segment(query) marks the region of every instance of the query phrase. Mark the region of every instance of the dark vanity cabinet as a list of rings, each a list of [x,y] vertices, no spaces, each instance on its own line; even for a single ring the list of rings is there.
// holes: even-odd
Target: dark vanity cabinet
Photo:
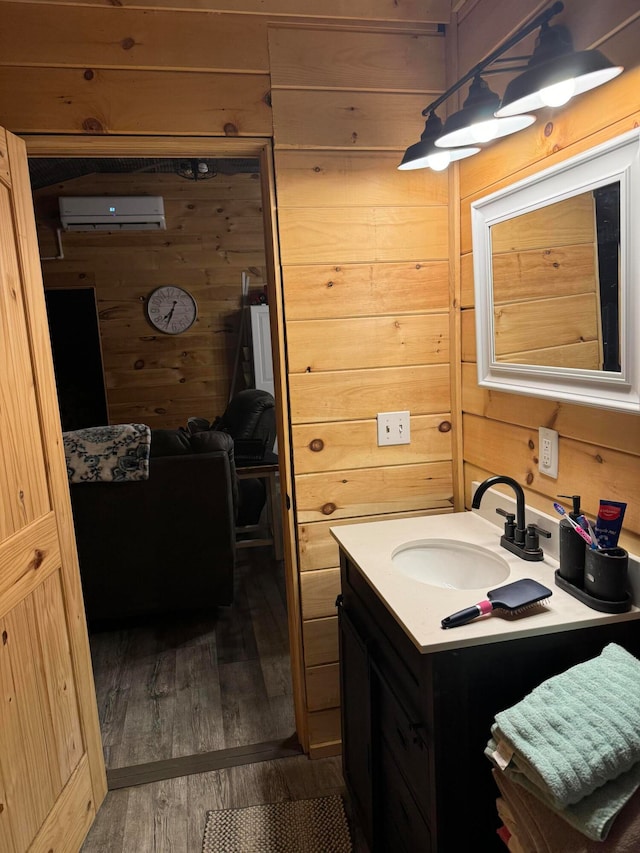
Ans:
[[[640,622],[633,621],[430,653],[421,653],[354,564],[341,552],[342,594],[338,600],[342,703],[343,771],[353,811],[372,853],[430,853],[458,853],[462,850],[505,851],[496,833],[498,825],[495,803],[497,791],[491,775],[491,764],[483,753],[496,712],[517,702],[543,680],[599,653],[607,642],[616,641],[640,657]]]

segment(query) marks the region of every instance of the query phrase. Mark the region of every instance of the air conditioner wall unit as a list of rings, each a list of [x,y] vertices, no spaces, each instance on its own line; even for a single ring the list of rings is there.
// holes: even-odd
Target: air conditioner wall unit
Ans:
[[[166,230],[163,198],[158,196],[115,196],[105,197],[82,196],[80,197],[59,197],[59,203],[61,223],[64,230],[71,231],[92,231],[139,230]]]

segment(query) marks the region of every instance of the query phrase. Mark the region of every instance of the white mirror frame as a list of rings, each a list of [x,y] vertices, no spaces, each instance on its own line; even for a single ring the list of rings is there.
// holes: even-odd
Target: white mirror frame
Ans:
[[[471,204],[476,320],[478,382],[482,386],[499,390],[630,412],[640,412],[640,128],[634,130],[476,201]],[[498,223],[614,182],[620,182],[620,372],[614,372],[535,365],[510,364],[496,361],[494,343],[491,227]],[[544,319],[540,317],[540,328],[543,335]]]

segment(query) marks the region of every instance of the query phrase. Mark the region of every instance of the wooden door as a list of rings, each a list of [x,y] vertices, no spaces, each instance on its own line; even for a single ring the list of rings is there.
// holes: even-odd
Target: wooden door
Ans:
[[[4,853],[77,852],[106,792],[106,783],[58,411],[25,147],[23,142],[0,128],[0,851]]]

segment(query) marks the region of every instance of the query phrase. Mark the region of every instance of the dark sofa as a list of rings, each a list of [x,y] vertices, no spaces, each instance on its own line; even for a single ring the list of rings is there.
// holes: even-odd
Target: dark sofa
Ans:
[[[209,611],[218,605],[227,605],[232,602],[235,559],[235,526],[238,498],[232,438],[223,432],[206,432],[190,435],[185,430],[152,430],[148,479],[137,482],[71,483],[70,488],[81,575],[88,621],[92,627],[123,620],[196,611]]]

